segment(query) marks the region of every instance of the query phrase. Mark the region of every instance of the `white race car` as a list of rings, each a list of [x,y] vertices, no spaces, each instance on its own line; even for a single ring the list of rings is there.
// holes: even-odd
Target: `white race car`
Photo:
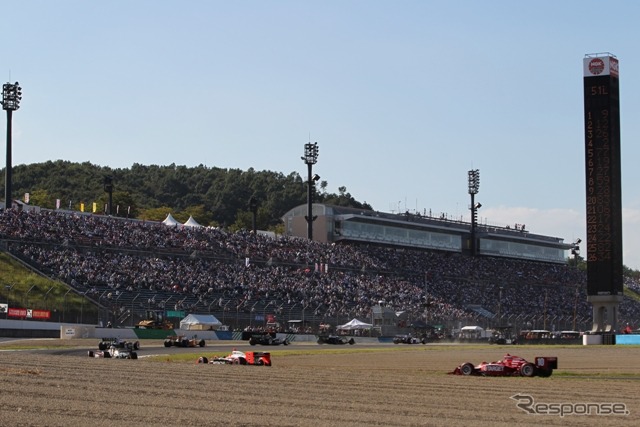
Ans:
[[[214,356],[210,359],[203,356],[198,359],[197,363],[212,364],[221,364],[244,365],[267,366],[271,366],[271,362],[270,353],[266,352],[257,352],[251,351],[245,352],[233,350],[232,353],[224,357],[220,357]]]
[[[130,359],[137,359],[138,357],[137,352],[132,350],[114,347],[109,348],[104,350],[96,350],[98,351],[90,350],[88,352],[88,356],[96,358],[107,358]]]

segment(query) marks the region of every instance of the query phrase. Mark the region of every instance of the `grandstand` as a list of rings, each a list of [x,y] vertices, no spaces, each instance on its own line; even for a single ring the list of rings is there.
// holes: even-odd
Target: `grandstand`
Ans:
[[[386,245],[463,253],[469,255],[471,251],[471,223],[447,218],[443,215],[439,217],[426,216],[407,212],[403,214],[392,214],[369,210],[320,204],[313,204],[314,228],[315,240],[326,243],[352,242],[371,243]],[[491,226],[479,224],[476,228],[475,233],[478,243],[478,255],[521,259],[562,264],[566,262],[566,251],[574,247],[574,244],[567,244],[560,238],[530,233],[523,224],[507,227]],[[292,209],[283,216],[285,227],[285,234],[289,236],[305,237],[307,232],[307,205],[301,205]]]
[[[167,313],[211,313],[234,330],[265,328],[267,319],[276,320],[283,329],[289,320],[302,320],[305,325],[341,324],[355,317],[364,320],[371,319],[373,306],[380,300],[388,307],[404,312],[407,324],[420,320],[453,328],[466,324],[492,325],[509,323],[522,328],[586,329],[590,324],[590,307],[586,300],[586,274],[565,264],[492,256],[469,257],[462,251],[442,250],[404,245],[341,241],[327,243],[286,236],[255,235],[249,232],[229,233],[217,228],[168,226],[159,222],[131,220],[74,212],[43,210],[28,211],[8,210],[0,211],[0,238],[6,251],[40,273],[62,282],[100,307],[100,321],[122,327],[134,325],[151,310]],[[634,300],[626,298],[620,309],[622,321],[637,325],[640,318],[640,305]]]

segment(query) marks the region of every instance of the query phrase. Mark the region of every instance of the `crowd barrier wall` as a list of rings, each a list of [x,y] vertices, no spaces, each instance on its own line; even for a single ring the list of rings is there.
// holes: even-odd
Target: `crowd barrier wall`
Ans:
[[[640,334],[618,334],[620,335],[616,335],[616,345],[640,345]]]

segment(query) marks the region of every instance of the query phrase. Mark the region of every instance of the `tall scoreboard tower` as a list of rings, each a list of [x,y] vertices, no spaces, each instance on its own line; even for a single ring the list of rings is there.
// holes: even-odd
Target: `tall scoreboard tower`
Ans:
[[[617,58],[609,53],[585,55],[583,60],[584,80],[585,169],[586,183],[587,298],[593,307],[593,332],[614,332],[617,328],[618,307],[623,297],[623,286],[621,180],[620,120],[619,95],[619,71]]]

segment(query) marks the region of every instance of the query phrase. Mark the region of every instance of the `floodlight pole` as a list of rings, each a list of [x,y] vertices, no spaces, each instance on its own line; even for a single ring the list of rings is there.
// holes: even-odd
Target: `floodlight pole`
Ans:
[[[104,191],[108,193],[108,204],[107,208],[106,215],[111,216],[112,214],[112,209],[113,197],[112,199],[113,191],[113,177],[110,175],[104,177]]]
[[[305,218],[308,225],[308,239],[313,241],[313,221],[317,218],[313,216],[312,208],[313,202],[313,192],[315,188],[315,182],[321,178],[317,175],[312,175],[312,168],[313,164],[317,163],[318,153],[318,146],[317,142],[313,143],[309,142],[305,146],[304,156],[300,158],[307,164],[308,170],[308,178],[307,183],[308,187],[307,198],[307,215]]]
[[[255,196],[251,196],[249,200],[249,209],[252,214],[252,229],[254,236],[256,235],[257,231],[257,220],[258,202],[256,197]]]
[[[14,84],[10,83],[3,84],[2,99],[2,104],[3,108],[7,113],[6,153],[5,189],[5,209],[12,209],[12,113],[19,109],[20,100],[22,99],[22,90],[17,81]]]

